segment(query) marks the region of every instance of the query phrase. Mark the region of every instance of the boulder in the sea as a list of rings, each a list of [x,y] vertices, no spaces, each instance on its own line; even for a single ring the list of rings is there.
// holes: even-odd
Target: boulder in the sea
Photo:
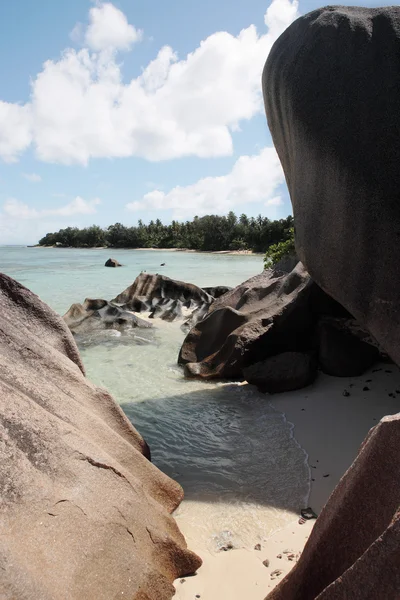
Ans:
[[[167,321],[183,318],[184,314],[183,309],[189,312],[188,318],[194,323],[194,312],[198,309],[203,309],[196,314],[204,314],[214,300],[213,296],[197,286],[193,284],[171,279],[165,276],[157,274],[151,274],[143,272],[135,279],[134,283],[115,298],[112,302],[121,305],[126,309],[138,312],[148,309],[151,318],[157,317]]]
[[[243,374],[248,383],[256,385],[263,392],[267,392],[271,394],[300,389],[312,383],[317,375],[317,362],[316,358],[312,353],[296,352],[285,352],[248,366],[243,370]]]
[[[337,600],[347,599],[362,600],[395,600],[399,597],[400,583],[400,485],[400,415],[383,417],[379,424],[372,429],[361,446],[357,458],[338,484],[318,518],[299,560],[282,582],[268,595],[266,600],[296,600],[300,599]]]
[[[400,288],[398,247],[400,236],[400,171],[399,167],[400,145],[400,6],[370,8],[342,6],[329,6],[314,11],[296,20],[277,40],[270,51],[263,75],[263,88],[267,116],[274,143],[284,170],[293,206],[297,254],[315,282],[342,305],[363,325],[368,329],[394,361],[400,364]]]
[[[200,304],[213,302],[213,298],[199,287],[193,284],[171,279],[167,276],[142,272],[135,280],[134,283],[116,297],[112,302],[129,306],[135,298],[145,299],[149,302],[160,299],[177,299],[183,302],[188,302],[193,301]]]
[[[149,328],[153,325],[145,320],[138,317],[131,310],[127,310],[122,307],[116,306],[102,299],[86,299],[83,304],[76,303],[72,305],[63,318],[65,322],[73,333],[87,333],[107,329],[114,329],[120,331],[137,327],[142,328]]]
[[[308,349],[310,341],[310,327],[312,327],[312,318],[309,301],[312,290],[315,285],[301,263],[296,266],[290,274],[277,274],[273,271],[268,270],[252,278],[223,295],[212,304],[205,318],[190,331],[184,342],[179,355],[179,363],[185,365],[185,375],[208,379],[215,378],[241,378],[243,369],[254,363],[282,352]]]
[[[352,333],[348,326],[346,326],[347,321],[342,319],[336,319],[322,318],[318,325],[317,332],[318,356],[319,364],[322,371],[327,374],[334,376],[345,377],[357,376],[361,375],[369,369],[379,360],[380,354],[377,347],[364,341]]]
[[[106,267],[120,267],[122,266],[116,259],[110,258],[106,261],[105,266]]]
[[[148,459],[147,445],[109,394],[86,379],[76,345],[64,321],[31,292],[5,275],[0,275],[0,435],[1,461],[0,484],[0,597],[9,600],[28,598],[51,600],[56,598],[108,600],[119,597],[134,599],[169,600],[174,595],[173,579],[195,572],[202,561],[187,549],[185,541],[170,513],[178,506],[184,495],[179,485],[157,469]]]

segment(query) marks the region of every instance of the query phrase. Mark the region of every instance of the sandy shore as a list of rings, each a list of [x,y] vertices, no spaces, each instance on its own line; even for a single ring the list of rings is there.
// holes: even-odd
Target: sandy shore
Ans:
[[[213,251],[204,251],[188,249],[176,248],[120,248],[106,247],[84,248],[80,247],[76,248],[69,247],[49,246],[32,245],[26,247],[33,248],[37,248],[52,249],[56,248],[65,249],[97,250],[110,250],[110,252],[117,250],[151,251],[164,252],[179,252],[190,253],[211,254],[236,255],[241,256],[245,255],[258,256],[264,256],[264,253],[254,252],[251,250],[238,250],[234,251],[229,250]]]
[[[171,252],[199,253],[202,254],[210,254],[237,255],[244,256],[242,255],[264,256],[264,253],[254,252],[251,250],[237,250],[235,251],[231,250],[211,251],[205,251],[189,249],[175,248],[135,248],[135,250],[142,251],[148,251]]]
[[[267,397],[278,411],[285,413],[287,420],[294,424],[294,436],[308,454],[311,477],[311,488],[309,504],[318,514],[341,477],[354,460],[360,445],[367,433],[384,415],[398,413],[400,404],[400,370],[394,365],[380,364],[360,378],[334,378],[321,374],[313,385],[303,390]],[[202,556],[204,563],[197,575],[174,582],[177,592],[175,597],[181,600],[191,600],[198,597],[204,600],[263,600],[267,594],[295,564],[296,558],[301,552],[315,522],[310,520],[301,526],[298,521],[300,515],[293,515],[293,522],[269,538],[259,550],[236,549],[212,554],[200,545],[196,539],[196,529],[178,518],[178,523],[187,540],[189,547]],[[270,562],[267,567],[263,563],[266,559]],[[280,571],[279,575],[273,575],[276,570]],[[343,395],[344,390],[351,395]]]

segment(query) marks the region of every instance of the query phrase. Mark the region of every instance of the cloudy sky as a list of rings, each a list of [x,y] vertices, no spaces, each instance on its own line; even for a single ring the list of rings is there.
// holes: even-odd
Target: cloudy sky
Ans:
[[[34,243],[47,232],[68,226],[108,225],[119,221],[127,225],[158,218],[164,222],[212,213],[225,214],[229,211],[280,218],[292,212],[282,171],[272,144],[263,111],[260,79],[263,65],[273,42],[296,17],[320,6],[316,1],[276,0],[202,0],[118,0],[111,2],[83,0],[20,0],[0,4],[0,244]]]

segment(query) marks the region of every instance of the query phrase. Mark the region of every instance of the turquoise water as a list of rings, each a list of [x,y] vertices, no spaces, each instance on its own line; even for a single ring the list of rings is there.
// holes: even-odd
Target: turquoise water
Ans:
[[[155,464],[183,485],[186,498],[177,512],[177,519],[183,529],[190,528],[212,552],[230,539],[236,547],[252,547],[289,521],[305,503],[308,492],[309,474],[305,453],[293,438],[291,424],[269,404],[267,397],[248,385],[208,383],[194,380],[185,380],[176,362],[178,353],[184,337],[179,323],[166,323],[156,319],[154,337],[148,344],[138,344],[133,340],[118,338],[113,331],[98,344],[81,337],[79,345],[88,377],[97,384],[107,388],[121,405],[128,416],[149,443]],[[19,248],[3,247],[0,251],[2,271],[23,283],[62,315],[73,302],[81,302],[87,297],[111,299],[131,284],[140,271],[161,272],[171,277],[201,285],[236,285],[262,270],[262,257],[154,251]],[[104,262],[111,256],[126,266],[116,269],[104,268]]]
[[[0,252],[0,267],[3,272],[10,275],[39,295],[46,302],[59,313],[64,314],[72,303],[82,301],[87,297],[111,299],[132,283],[141,270],[153,273],[159,272],[172,278],[194,283],[200,286],[225,285],[235,286],[263,269],[263,261],[261,256],[242,255],[240,256],[203,253],[135,250],[73,249],[32,248],[18,247],[1,247]],[[104,264],[109,257],[115,258],[124,266],[120,268],[105,268]],[[161,268],[161,263],[167,264]]]

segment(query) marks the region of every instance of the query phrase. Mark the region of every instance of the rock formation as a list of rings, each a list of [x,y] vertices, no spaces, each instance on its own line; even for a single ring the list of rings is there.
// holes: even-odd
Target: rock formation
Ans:
[[[302,265],[300,262],[290,274],[281,275],[272,271],[266,271],[252,278],[228,292],[212,304],[206,317],[195,326],[187,336],[181,349],[178,362],[185,365],[186,375],[209,379],[214,378],[241,378],[243,368],[256,362],[284,351],[301,349],[305,332],[309,331],[311,316],[309,310],[309,297],[314,284]]]
[[[269,55],[263,74],[263,89],[268,122],[285,174],[294,210],[297,253],[318,285],[339,302],[372,334],[394,361],[400,364],[400,282],[397,276],[398,266],[397,246],[400,233],[400,204],[398,200],[400,177],[398,162],[400,151],[400,7],[369,8],[330,6],[313,12],[297,20],[278,38]],[[297,565],[269,596],[268,600],[398,599],[400,587],[400,469],[399,465],[400,416],[384,417],[367,436],[355,461],[337,486],[318,519]],[[340,338],[335,330],[330,343]],[[323,362],[331,362],[323,350]]]
[[[109,600],[118,597],[140,600],[162,600],[171,598],[174,592],[172,582],[175,578],[195,571],[202,561],[187,549],[184,539],[170,514],[182,500],[182,488],[149,462],[147,446],[110,395],[87,380],[75,343],[64,321],[27,289],[3,274],[0,278],[0,434],[1,460],[0,483],[0,597],[5,600],[29,599],[50,600],[57,598]]]
[[[293,267],[293,261],[285,261],[272,270],[267,270],[243,283],[214,301],[188,334],[182,346],[178,362],[185,366],[185,373],[188,377],[239,379],[244,377],[247,381],[258,386],[261,391],[272,393],[302,388],[312,382],[316,375],[317,359],[323,371],[340,376],[355,376],[364,372],[380,358],[380,349],[374,339],[336,302],[322,291],[313,281],[299,261],[289,273],[284,270]],[[330,345],[329,334],[333,336],[336,332],[334,348]]]
[[[396,363],[400,365],[400,280],[398,276],[398,245],[400,233],[400,171],[399,167],[400,145],[400,6],[372,8],[330,6],[312,12],[294,22],[278,39],[271,50],[263,74],[263,87],[268,122],[285,174],[294,210],[296,246],[299,257],[316,283],[341,304],[370,331]]]
[[[105,266],[106,267],[120,267],[122,266],[116,259],[110,258],[106,261]]]
[[[307,543],[298,562],[283,581],[267,596],[267,600],[297,600],[301,599],[336,600],[348,599],[361,600],[398,600],[400,587],[400,459],[400,415],[395,415],[383,418],[379,424],[371,430],[363,444],[355,461],[340,481],[317,520]]]
[[[85,299],[83,304],[76,303],[72,305],[63,318],[65,322],[73,333],[86,333],[106,329],[115,329],[120,331],[137,327],[142,328],[148,328],[152,327],[151,323],[143,319],[139,318],[131,311],[114,305],[102,299]]]
[[[191,322],[202,317],[207,311],[214,299],[210,294],[193,284],[174,280],[162,275],[156,274],[141,273],[135,280],[133,284],[115,298],[112,302],[121,305],[125,308],[137,312],[150,311],[150,318],[158,317],[165,320],[170,321],[183,317],[183,308],[193,312],[190,318]]]

